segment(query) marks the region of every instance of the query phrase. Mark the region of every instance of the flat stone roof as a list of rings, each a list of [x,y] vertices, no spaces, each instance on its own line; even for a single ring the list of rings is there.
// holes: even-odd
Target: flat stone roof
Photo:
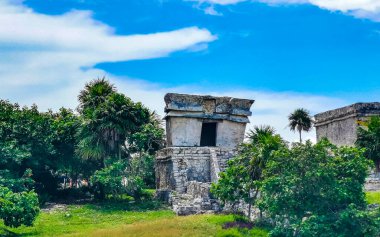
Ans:
[[[230,97],[219,97],[207,95],[195,95],[171,93],[167,93],[164,98],[166,104],[165,111],[167,113],[167,117],[185,117],[194,118],[217,119],[224,119],[239,122],[245,123],[249,122],[247,117],[253,114],[250,109],[255,100],[248,99],[242,99]],[[208,104],[211,100],[213,112],[207,111],[209,106]]]
[[[336,109],[317,114],[314,116],[315,120],[315,126],[317,127],[327,123],[351,117],[356,117],[376,115],[380,115],[380,103],[378,102],[373,102],[369,103],[356,103],[351,105]]]

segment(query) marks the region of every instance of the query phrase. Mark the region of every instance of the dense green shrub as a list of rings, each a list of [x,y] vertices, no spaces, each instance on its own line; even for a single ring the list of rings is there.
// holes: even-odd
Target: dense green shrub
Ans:
[[[148,153],[143,153],[139,156],[135,157],[131,159],[130,166],[131,171],[135,176],[139,176],[143,181],[145,185],[149,188],[155,188],[155,171],[154,167],[155,161],[155,156],[147,154]]]
[[[261,194],[262,194],[259,206],[275,222],[275,228],[272,232],[271,236],[378,236],[378,220],[366,210],[365,196],[363,187],[370,163],[363,155],[364,151],[356,148],[344,147],[339,148],[330,144],[326,139],[314,145],[308,142],[304,145],[299,143],[290,148],[283,148],[275,152],[272,158],[267,165],[262,183]]]
[[[134,197],[135,199],[139,199],[143,193],[144,183],[141,177],[137,176],[132,173],[128,171],[126,162],[118,161],[100,170],[96,171],[94,175],[91,177],[91,181],[95,187],[103,188],[104,193],[112,195],[112,197],[116,198],[120,198],[124,194]]]
[[[262,126],[260,127],[255,127],[248,135],[248,143],[242,144],[239,150],[239,155],[228,162],[228,166],[226,170],[220,174],[220,178],[217,183],[212,184],[211,191],[223,204],[229,203],[233,207],[243,201],[251,206],[254,205],[259,193],[259,187],[258,182],[262,180],[262,173],[273,152],[286,145],[279,135],[276,135],[274,129],[268,126]],[[249,213],[251,210],[249,207]]]
[[[0,187],[0,219],[3,219],[5,225],[12,227],[18,227],[22,225],[31,226],[39,212],[39,208],[38,197],[36,193],[32,191],[15,193],[8,188],[4,187]]]

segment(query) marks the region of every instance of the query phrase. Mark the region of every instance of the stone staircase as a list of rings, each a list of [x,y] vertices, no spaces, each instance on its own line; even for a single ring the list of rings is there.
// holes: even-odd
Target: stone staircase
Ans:
[[[212,198],[210,195],[210,189],[211,183],[206,183],[194,181],[189,181],[187,187],[186,193],[180,194],[172,193],[170,199],[173,209],[177,215],[186,215],[206,213],[212,213],[220,211],[220,206],[217,200]]]

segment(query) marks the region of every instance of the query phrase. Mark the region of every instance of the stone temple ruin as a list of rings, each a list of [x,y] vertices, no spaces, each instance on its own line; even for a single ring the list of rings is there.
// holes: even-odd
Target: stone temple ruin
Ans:
[[[352,105],[321,113],[315,115],[315,124],[318,142],[323,138],[327,138],[332,143],[338,146],[354,146],[357,139],[357,130],[360,125],[359,122],[367,120],[370,116],[376,116],[380,115],[380,103],[375,102],[373,103],[357,103]],[[376,191],[380,190],[380,174],[373,171],[366,180],[365,187],[366,191]]]
[[[380,103],[375,102],[373,103],[357,103],[352,105],[321,113],[315,115],[315,124],[317,136],[318,141],[325,137],[331,142],[336,145],[341,146],[347,145],[352,147],[355,143],[357,138],[357,131],[359,124],[358,122],[361,121],[366,120],[369,116],[380,115]]]
[[[219,173],[225,169],[227,161],[235,155],[237,146],[243,142],[246,125],[249,121],[248,116],[252,115],[249,108],[253,105],[253,100],[222,97],[191,95],[168,93],[165,97],[167,147],[158,152],[156,158],[156,174],[157,196],[170,203],[177,214],[182,215],[200,213],[219,210],[218,202],[211,197],[209,191],[211,183],[218,181]]]

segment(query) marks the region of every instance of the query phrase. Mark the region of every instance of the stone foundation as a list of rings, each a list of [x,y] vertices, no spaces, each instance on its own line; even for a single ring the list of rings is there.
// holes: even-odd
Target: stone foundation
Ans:
[[[227,161],[235,155],[236,151],[231,149],[214,147],[170,147],[161,150],[157,153],[156,160],[156,174],[157,196],[172,205],[177,214],[182,215],[200,213],[219,210],[219,206],[216,200],[211,197],[209,191],[212,182],[216,182],[219,177],[219,172],[224,171],[227,165]]]

